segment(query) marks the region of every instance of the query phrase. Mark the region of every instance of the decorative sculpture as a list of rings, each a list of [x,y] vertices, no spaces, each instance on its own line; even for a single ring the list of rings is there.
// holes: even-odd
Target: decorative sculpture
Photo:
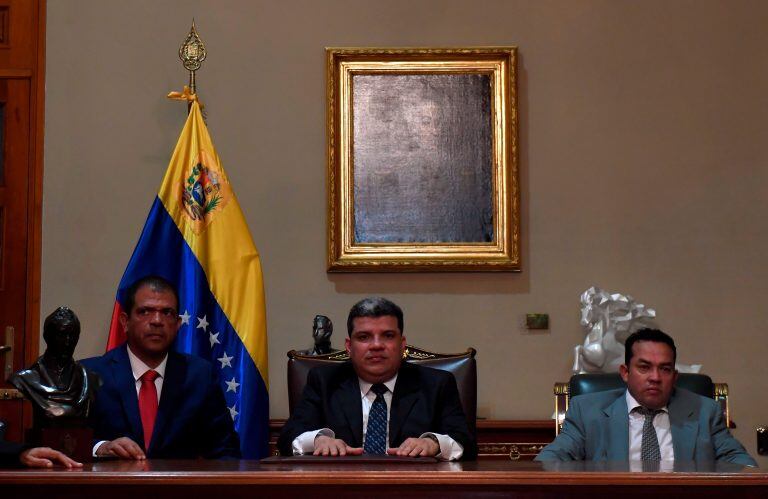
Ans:
[[[60,307],[45,319],[43,337],[47,347],[43,355],[31,366],[12,375],[9,381],[31,401],[35,410],[35,426],[40,427],[50,426],[64,419],[83,419],[87,417],[91,402],[100,382],[95,374],[87,372],[85,368],[73,359],[73,354],[79,338],[80,326],[78,318],[69,308]]]
[[[587,334],[583,345],[577,345],[574,350],[573,373],[602,372],[616,373],[619,365],[623,364],[625,351],[624,344],[630,334],[644,327],[655,327],[653,321],[656,316],[655,310],[635,301],[633,296],[607,292],[593,285],[581,295],[581,324]],[[677,363],[675,368],[680,372],[697,373],[701,371],[702,364],[690,365]]]
[[[314,340],[314,345],[312,349],[305,350],[300,352],[305,355],[321,355],[337,351],[331,347],[331,340],[330,340],[333,330],[333,325],[331,320],[327,317],[323,315],[316,315],[313,320],[313,331],[312,335]]]
[[[587,333],[584,344],[576,346],[574,350],[574,358],[573,373],[598,372],[617,372],[618,366],[624,362],[624,342],[631,333],[643,327],[653,327],[652,319],[656,317],[655,310],[635,301],[633,297],[616,293],[610,293],[594,286],[586,290],[581,296],[581,324]]]
[[[66,307],[60,307],[45,319],[43,333],[46,349],[43,355],[30,367],[14,373],[9,380],[33,405],[33,425],[29,439],[33,444],[53,447],[77,459],[90,457],[91,432],[85,425],[92,401],[101,383],[97,375],[88,371],[72,357],[80,335],[80,323],[73,311]]]

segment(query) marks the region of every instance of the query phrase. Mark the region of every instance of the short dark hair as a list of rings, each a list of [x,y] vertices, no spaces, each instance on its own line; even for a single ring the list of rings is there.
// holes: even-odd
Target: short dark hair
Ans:
[[[163,277],[156,275],[148,275],[136,280],[126,291],[122,303],[123,310],[126,314],[130,315],[135,304],[135,296],[139,289],[145,286],[149,286],[153,291],[160,292],[171,291],[176,299],[176,308],[178,313],[179,303],[179,296],[175,286]]]
[[[386,316],[394,316],[397,320],[397,325],[402,335],[404,327],[403,313],[400,307],[386,298],[380,297],[369,297],[359,301],[353,305],[349,313],[347,321],[348,336],[351,337],[353,329],[353,320],[359,317],[369,317],[374,318]]]
[[[669,346],[673,353],[673,362],[676,362],[676,347],[673,339],[668,335],[659,329],[643,328],[631,334],[627,339],[625,343],[625,365],[628,367],[633,356],[633,345],[638,342],[645,341],[663,343]]]

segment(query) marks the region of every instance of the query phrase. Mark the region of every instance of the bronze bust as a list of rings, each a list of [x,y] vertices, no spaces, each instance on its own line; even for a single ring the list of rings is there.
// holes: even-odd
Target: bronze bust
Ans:
[[[313,332],[314,346],[311,350],[307,350],[302,353],[309,355],[320,355],[330,353],[335,351],[331,346],[331,337],[333,330],[333,325],[330,319],[323,315],[316,315],[313,320]]]
[[[34,428],[78,425],[83,424],[88,415],[91,403],[100,384],[100,379],[73,359],[73,354],[80,335],[80,323],[73,311],[66,307],[60,307],[46,318],[44,322],[43,337],[47,347],[43,355],[30,367],[14,373],[9,380],[19,390],[31,401],[34,409]]]

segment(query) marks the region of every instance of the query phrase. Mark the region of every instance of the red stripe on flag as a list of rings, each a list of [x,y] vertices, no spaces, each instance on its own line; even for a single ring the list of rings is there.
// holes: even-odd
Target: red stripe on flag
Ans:
[[[120,303],[116,301],[113,311],[110,328],[107,346],[107,351],[111,350],[119,346],[126,341],[126,337],[125,332],[119,320],[119,317],[122,312],[122,308]]]

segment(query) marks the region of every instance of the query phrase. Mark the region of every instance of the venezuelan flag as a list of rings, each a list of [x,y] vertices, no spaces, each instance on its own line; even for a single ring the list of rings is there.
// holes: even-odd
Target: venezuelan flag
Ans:
[[[111,324],[107,351],[125,342],[125,334],[118,320],[125,291],[137,279],[152,274],[161,276],[178,286],[182,324],[176,342],[177,350],[206,358],[219,368],[226,401],[240,437],[243,458],[261,458],[268,454],[268,358],[264,292],[260,260],[242,212],[219,159],[202,116],[198,102],[194,102],[138,242],[119,285]]]

